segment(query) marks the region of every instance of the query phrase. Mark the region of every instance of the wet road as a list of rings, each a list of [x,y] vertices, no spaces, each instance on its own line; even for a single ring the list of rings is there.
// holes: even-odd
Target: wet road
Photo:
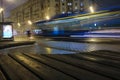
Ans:
[[[46,46],[52,48],[64,50],[68,51],[79,52],[87,52],[100,50],[104,50],[113,51],[120,52],[120,40],[118,39],[114,39],[106,38],[108,39],[102,38],[89,38],[85,40],[79,40],[81,41],[78,40],[77,42],[73,41],[73,42],[68,40],[66,41],[60,41],[60,39],[54,40],[56,39],[52,40],[48,39],[44,40],[40,39],[42,40],[38,40],[38,44],[41,45]]]
[[[77,39],[77,41],[73,41],[69,39],[67,41],[67,37],[66,40],[62,38],[63,39],[56,38],[58,39],[52,38],[38,38],[37,37],[36,42],[38,42],[33,45],[25,46],[17,47],[6,49],[0,50],[1,53],[6,53],[15,51],[22,52],[20,51],[26,52],[24,51],[32,53],[45,54],[72,54],[82,52],[88,52],[95,51],[104,50],[111,51],[120,52],[120,42],[119,42],[120,40],[118,39],[114,39],[106,38],[108,39],[100,38],[92,38],[82,39],[84,40],[80,39]]]

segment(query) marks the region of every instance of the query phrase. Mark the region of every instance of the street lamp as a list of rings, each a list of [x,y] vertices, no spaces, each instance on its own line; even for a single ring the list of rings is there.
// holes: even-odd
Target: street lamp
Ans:
[[[18,21],[17,25],[20,27],[21,25]]]
[[[91,13],[94,13],[95,12],[93,7],[91,5],[89,8]]]
[[[15,0],[6,0],[6,1],[11,3],[15,2]]]
[[[28,24],[31,25],[32,25],[32,21],[30,20],[28,20]]]
[[[0,10],[1,16],[1,22],[4,22],[4,13],[3,4],[3,0],[0,0],[0,4],[1,6]]]
[[[0,8],[0,13],[1,13],[5,10],[3,8]]]
[[[51,18],[48,16],[46,16],[46,19],[49,20]]]

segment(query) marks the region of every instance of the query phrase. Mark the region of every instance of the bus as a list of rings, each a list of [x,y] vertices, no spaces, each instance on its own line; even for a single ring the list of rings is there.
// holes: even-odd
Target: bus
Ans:
[[[117,29],[117,30],[120,29],[120,11],[118,10],[116,11],[104,11],[93,13],[84,14],[80,15],[72,16],[60,18],[49,20],[43,21],[39,21],[35,23],[35,28],[42,31],[42,33],[38,34],[35,35],[50,36],[65,36],[76,35],[80,35],[92,32],[104,30]]]

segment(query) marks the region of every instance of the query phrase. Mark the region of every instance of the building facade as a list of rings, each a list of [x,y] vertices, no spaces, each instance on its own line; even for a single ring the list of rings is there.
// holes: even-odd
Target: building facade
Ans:
[[[35,28],[32,26],[32,22],[33,23],[38,21],[47,20],[51,18],[56,15],[63,14],[73,14],[71,13],[77,14],[81,12],[83,12],[88,9],[88,8],[91,4],[91,1],[89,0],[28,0],[28,1],[14,9],[13,9],[9,18],[10,21],[14,22],[14,29],[19,30],[19,32],[22,31],[22,33],[29,29]]]

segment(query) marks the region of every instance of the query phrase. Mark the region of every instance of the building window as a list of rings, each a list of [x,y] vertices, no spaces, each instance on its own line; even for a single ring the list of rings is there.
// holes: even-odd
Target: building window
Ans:
[[[73,3],[68,3],[68,6],[71,6],[72,4]]]
[[[73,12],[69,11],[68,10],[68,14],[71,14]]]
[[[41,8],[43,11],[44,7],[44,6],[45,5],[41,4]]]
[[[75,9],[77,10],[78,8],[76,5]]]
[[[76,7],[78,4],[79,3],[75,3]]]
[[[71,6],[69,9],[70,10],[72,10]]]
[[[62,3],[63,6],[66,4]]]
[[[57,7],[60,5],[56,4],[56,8]]]
[[[62,7],[62,10],[65,11],[65,9],[66,8]]]
[[[59,0],[54,0],[57,2],[59,2]]]
[[[62,13],[63,14],[65,14],[64,10]]]
[[[85,5],[81,2],[80,5],[81,7]]]
[[[50,0],[48,0],[48,3],[50,3]]]

